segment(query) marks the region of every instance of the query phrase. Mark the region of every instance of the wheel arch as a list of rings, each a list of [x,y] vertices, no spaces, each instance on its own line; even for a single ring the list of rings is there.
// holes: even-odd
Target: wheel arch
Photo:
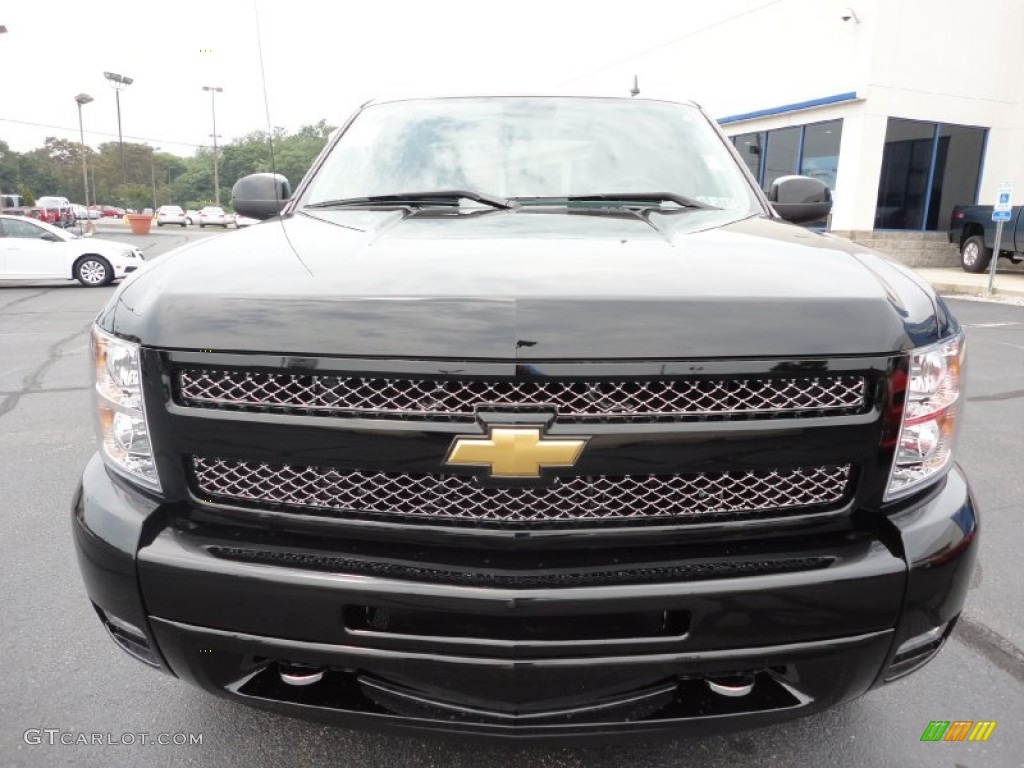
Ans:
[[[984,239],[984,228],[980,223],[974,222],[966,224],[962,227],[959,242],[959,248],[962,249],[966,240],[975,235],[982,236]]]
[[[77,270],[81,262],[91,257],[101,259],[109,265],[113,270],[113,265],[110,258],[100,253],[87,252],[82,254],[75,258],[71,265],[71,279],[77,279]]]

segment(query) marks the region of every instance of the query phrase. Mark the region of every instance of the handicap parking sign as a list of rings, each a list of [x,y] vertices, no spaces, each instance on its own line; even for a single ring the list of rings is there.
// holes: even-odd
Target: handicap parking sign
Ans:
[[[1004,212],[1009,213],[1012,207],[1013,186],[1003,183],[999,188],[997,194],[997,201],[994,207],[994,212]],[[1009,219],[1008,215],[1005,220]],[[992,220],[998,220],[994,218]]]

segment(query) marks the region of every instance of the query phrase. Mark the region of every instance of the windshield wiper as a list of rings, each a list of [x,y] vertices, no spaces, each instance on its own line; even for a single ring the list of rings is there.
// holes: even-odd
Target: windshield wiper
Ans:
[[[500,209],[509,209],[517,206],[516,202],[508,199],[471,190],[460,190],[439,190],[358,197],[323,201],[306,205],[306,208],[324,208],[354,206],[353,207],[392,203],[398,205],[407,205],[414,206],[426,204],[447,202],[456,203],[463,199],[469,200]]]
[[[609,193],[567,196],[563,197],[548,197],[514,198],[520,202],[539,203],[588,202],[619,202],[635,204],[650,203],[645,208],[654,207],[665,202],[671,202],[685,208],[691,208],[711,210],[718,210],[717,207],[688,196],[669,192],[630,192],[628,193]]]

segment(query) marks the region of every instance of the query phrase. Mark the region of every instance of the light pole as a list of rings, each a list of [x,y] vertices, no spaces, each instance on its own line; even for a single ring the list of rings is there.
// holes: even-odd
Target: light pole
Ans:
[[[213,132],[211,135],[213,139],[214,186],[215,196],[215,205],[220,208],[220,198],[219,177],[217,136],[215,105],[215,97],[216,93],[223,92],[223,87],[203,86],[203,91],[209,91],[211,95],[211,103],[213,126]]]
[[[123,139],[121,121],[121,114],[119,96],[120,92],[133,83],[133,79],[116,73],[108,72],[103,72],[104,76],[115,90],[117,106],[117,111],[119,138],[120,153],[122,172],[122,184],[126,184],[126,170]]]
[[[153,210],[155,215],[157,208],[157,201],[155,179],[155,167],[154,160],[155,152],[160,150],[162,147],[151,147],[151,175],[153,199]]]
[[[89,206],[89,190],[88,173],[86,153],[86,146],[84,142],[84,131],[82,115],[82,106],[93,101],[93,99],[89,94],[81,93],[74,97],[78,107],[78,113],[80,129],[80,141],[82,157],[83,176],[85,200],[85,206],[88,213]],[[92,222],[91,218],[87,218],[87,226],[89,231],[92,231]]]

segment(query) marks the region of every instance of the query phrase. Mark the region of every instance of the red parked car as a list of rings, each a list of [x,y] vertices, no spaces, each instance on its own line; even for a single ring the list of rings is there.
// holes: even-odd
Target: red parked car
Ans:
[[[57,226],[58,215],[57,210],[31,206],[20,206],[0,209],[0,214],[12,215],[29,217],[47,223],[53,224]]]
[[[46,221],[60,227],[69,228],[73,226],[76,220],[71,202],[66,197],[54,196],[43,196],[36,199],[36,207],[42,208],[48,212]],[[48,217],[52,215],[52,219]]]

